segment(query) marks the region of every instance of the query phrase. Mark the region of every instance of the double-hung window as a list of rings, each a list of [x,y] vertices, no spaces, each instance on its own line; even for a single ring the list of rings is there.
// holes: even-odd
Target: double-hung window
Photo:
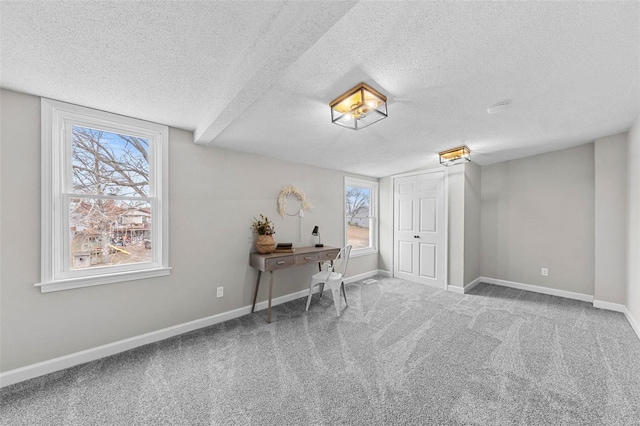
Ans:
[[[40,288],[44,292],[168,275],[168,230],[167,164],[168,130],[166,126],[42,98],[42,268]]]
[[[345,239],[346,245],[352,245],[351,255],[356,256],[374,253],[377,253],[377,222],[376,224],[377,212],[378,182],[373,181],[364,180],[349,177],[345,177]]]

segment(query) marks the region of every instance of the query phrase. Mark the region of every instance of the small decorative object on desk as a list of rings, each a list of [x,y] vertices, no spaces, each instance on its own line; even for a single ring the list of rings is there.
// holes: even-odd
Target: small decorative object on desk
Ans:
[[[273,224],[268,218],[261,214],[259,219],[254,217],[251,227],[252,230],[258,234],[258,238],[256,243],[256,247],[259,253],[264,254],[272,253],[276,246],[276,244],[272,236],[275,232]]]

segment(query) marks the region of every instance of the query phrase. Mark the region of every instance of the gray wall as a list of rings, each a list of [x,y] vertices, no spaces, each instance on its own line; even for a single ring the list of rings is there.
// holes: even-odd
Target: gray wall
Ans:
[[[453,166],[448,168],[448,197],[449,202],[448,209],[448,233],[449,237],[448,244],[449,261],[448,278],[448,285],[462,289],[480,276],[481,268],[481,205],[480,198],[481,192],[481,167],[472,162]]]
[[[449,167],[447,171],[448,175],[448,281],[448,285],[456,287],[463,288],[465,283],[464,278],[465,232],[464,234],[465,220],[465,169],[468,164],[462,164]]]
[[[393,273],[393,207],[391,181],[391,177],[386,177],[379,180],[380,203],[379,204],[379,256],[378,265],[380,270],[388,272],[391,276]]]
[[[621,134],[598,139],[594,142],[595,154],[595,272],[594,295],[595,300],[619,304],[624,304],[626,299],[626,235],[627,163],[627,134]]]
[[[275,220],[277,240],[306,245],[313,243],[310,231],[314,225],[321,226],[323,243],[338,246],[343,244],[343,173],[232,151],[193,145],[191,132],[170,128],[170,262],[173,269],[171,276],[43,294],[32,285],[40,280],[40,98],[0,89],[0,336],[0,371],[5,371],[249,305],[257,273],[247,263],[253,240],[249,226],[252,217],[262,213]],[[593,295],[599,300],[621,303],[621,290],[625,287],[627,308],[637,322],[640,318],[640,171],[640,125],[637,121],[628,136],[626,196],[607,202],[601,195],[613,196],[612,190],[624,173],[613,164],[621,158],[621,136],[600,139],[593,144],[479,168],[473,163],[449,168],[449,284],[463,287],[479,275]],[[351,259],[349,276],[377,269],[392,271],[392,225],[391,178],[380,179],[380,253]],[[606,278],[605,264],[618,258],[601,247],[606,227],[620,232],[614,221],[624,203],[627,217],[626,286],[619,286],[619,278]],[[304,217],[301,230],[299,218],[280,219],[275,210],[278,190],[291,183],[301,188],[316,207]],[[313,266],[277,272],[274,297],[305,289]],[[225,298],[215,298],[216,286],[225,286]],[[258,300],[266,300],[267,286],[262,284]],[[542,266],[550,268],[549,278],[540,276]],[[617,251],[621,242],[611,241]]]
[[[627,190],[627,284],[626,302],[627,310],[635,321],[636,325],[640,327],[640,117],[638,117],[629,132],[628,137],[628,158],[627,167],[628,171]]]
[[[481,276],[481,167],[472,162],[465,164],[464,206],[464,285],[466,286]]]
[[[481,216],[482,276],[590,295],[594,295],[594,145],[591,143],[577,147],[482,167]],[[549,268],[549,277],[541,276],[541,267]]]
[[[251,218],[262,212],[275,221],[276,239],[309,246],[313,241],[310,233],[314,225],[321,226],[323,243],[336,246],[343,245],[344,225],[343,189],[344,173],[237,152],[194,145],[192,132],[171,128],[169,138],[170,264],[173,268],[171,276],[42,294],[33,284],[40,282],[40,98],[1,89],[0,224],[2,231],[0,242],[0,330],[2,341],[0,347],[0,370],[5,371],[250,305],[257,272],[247,265],[253,239],[250,229]],[[315,208],[306,214],[301,229],[298,217],[280,218],[276,212],[276,202],[280,188],[292,183],[305,192]],[[306,289],[315,265],[276,272],[275,297]],[[378,256],[374,254],[351,259],[348,275],[355,275],[377,269]],[[263,284],[257,299],[265,301],[268,286]],[[216,286],[224,286],[224,298],[215,298]]]

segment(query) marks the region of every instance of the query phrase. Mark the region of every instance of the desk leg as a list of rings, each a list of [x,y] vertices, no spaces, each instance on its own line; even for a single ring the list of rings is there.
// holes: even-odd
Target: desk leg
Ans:
[[[260,282],[261,276],[262,271],[259,270],[255,288],[253,303],[251,313],[253,313],[255,309],[255,307],[258,291],[259,286]]]
[[[271,311],[272,297],[273,277],[273,271],[270,271],[270,275],[269,294],[268,305],[267,322],[270,323],[271,321]]]

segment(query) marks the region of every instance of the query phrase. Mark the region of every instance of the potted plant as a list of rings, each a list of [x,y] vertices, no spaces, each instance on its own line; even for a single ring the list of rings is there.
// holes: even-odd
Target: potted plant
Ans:
[[[261,214],[259,219],[254,217],[251,228],[258,236],[256,243],[256,247],[259,253],[264,254],[271,253],[275,250],[276,244],[272,236],[275,232],[273,223],[268,218]]]

